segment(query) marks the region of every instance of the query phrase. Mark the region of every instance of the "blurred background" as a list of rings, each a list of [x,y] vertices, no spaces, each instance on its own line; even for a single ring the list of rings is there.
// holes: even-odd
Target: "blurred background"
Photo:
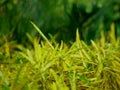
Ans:
[[[120,37],[120,0],[0,0],[0,37],[6,35],[12,39],[17,41],[19,43],[25,43],[28,38],[27,39],[26,33],[28,33],[33,36],[37,36],[37,32],[34,29],[30,23],[30,21],[33,21],[42,31],[50,40],[51,34],[55,39],[55,40],[59,42],[64,39],[64,42],[68,43],[71,41],[75,41],[75,36],[77,27],[79,29],[80,37],[83,40],[88,44],[90,44],[90,39],[95,40],[100,38],[100,31],[104,31],[106,36],[108,32],[109,32],[111,23],[115,23],[115,31],[116,37]]]

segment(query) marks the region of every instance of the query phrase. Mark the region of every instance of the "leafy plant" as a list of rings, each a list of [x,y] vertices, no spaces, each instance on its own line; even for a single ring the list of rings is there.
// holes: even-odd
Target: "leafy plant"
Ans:
[[[115,30],[114,23],[111,24],[111,29],[109,34],[106,38],[103,32],[101,32],[101,39],[95,42],[96,41],[91,40],[91,45],[87,45],[84,41],[80,40],[79,30],[76,31],[76,41],[70,46],[69,46],[62,41],[59,43],[54,44],[52,40],[51,41],[46,38],[46,37],[36,25],[32,22],[31,23],[33,26],[38,32],[43,39],[41,41],[37,38],[30,38],[33,45],[32,44],[33,47],[28,48],[20,47],[16,47],[20,49],[18,50],[14,50],[14,52],[11,52],[9,57],[5,56],[8,54],[3,54],[3,52],[0,53],[0,61],[4,60],[5,59],[7,63],[0,63],[0,89],[3,90],[35,90],[70,90],[68,89],[75,90],[79,89],[82,90],[99,90],[99,89],[103,90],[107,90],[112,89],[119,90],[120,88],[120,82],[119,84],[120,78],[120,69],[119,71],[120,63],[120,39],[115,37]],[[5,49],[12,49],[9,47],[5,47]],[[4,59],[3,55],[6,57]]]

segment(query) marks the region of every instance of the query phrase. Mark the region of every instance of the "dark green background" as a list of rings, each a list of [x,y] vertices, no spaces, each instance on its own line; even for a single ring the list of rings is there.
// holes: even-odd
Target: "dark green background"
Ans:
[[[80,33],[81,39],[85,41],[85,42],[89,44],[89,40],[91,39],[95,40],[99,38],[100,38],[100,33],[102,29],[106,32],[106,36],[110,28],[111,23],[114,22],[116,26],[116,36],[120,36],[120,0],[0,0],[0,36],[7,35],[11,35],[12,39],[16,40],[20,43],[26,41],[27,39],[26,34],[27,32],[31,34],[33,36],[37,35],[36,32],[30,23],[30,21],[33,21],[42,31],[49,39],[49,33],[56,37],[55,39],[58,41],[63,40],[66,42],[73,41],[75,40],[75,35],[77,27],[78,28]]]

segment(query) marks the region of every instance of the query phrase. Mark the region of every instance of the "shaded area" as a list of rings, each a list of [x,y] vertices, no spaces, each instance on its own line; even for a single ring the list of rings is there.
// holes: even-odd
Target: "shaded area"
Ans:
[[[6,35],[11,35],[12,38],[16,40],[20,43],[26,41],[27,39],[26,34],[27,32],[35,36],[36,34],[35,30],[29,22],[31,19],[34,23],[35,22],[45,35],[49,38],[49,33],[53,35],[59,43],[62,39],[66,42],[73,41],[75,40],[75,33],[77,28],[79,29],[80,35],[82,40],[89,44],[90,39],[96,40],[96,39],[100,38],[100,32],[103,30],[107,33],[112,22],[114,22],[116,26],[116,36],[120,36],[120,1],[118,0],[109,0],[111,1],[105,0],[93,0],[95,1],[89,0],[62,0],[53,0],[52,2],[48,0],[47,1],[41,0],[26,0],[22,1],[16,0],[1,0],[0,3],[0,33]]]

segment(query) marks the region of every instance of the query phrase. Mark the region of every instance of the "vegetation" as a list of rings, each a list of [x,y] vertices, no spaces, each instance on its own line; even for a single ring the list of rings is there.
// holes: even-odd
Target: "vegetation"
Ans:
[[[53,40],[49,41],[46,37],[36,25],[32,22],[31,22],[34,27],[44,39],[40,41],[39,38],[32,38],[29,34],[29,39],[31,39],[32,46],[31,46],[27,48],[12,41],[8,41],[8,40],[7,36],[2,39],[1,39],[0,43],[2,43],[2,47],[0,49],[0,89],[3,90],[119,90],[120,88],[120,69],[119,71],[120,63],[120,39],[115,37],[114,26],[114,22],[111,26],[111,29],[109,33],[108,37],[105,37],[103,31],[101,34],[101,39],[97,42],[95,42],[91,40],[92,45],[86,45],[80,38],[78,30],[76,32],[76,41],[70,46],[66,45],[62,40],[60,45],[59,43],[58,43]],[[5,43],[1,42],[5,41]]]
[[[106,35],[107,35],[111,23],[114,22],[116,26],[115,33],[116,31],[116,36],[120,36],[120,9],[120,0],[109,0],[111,1],[105,0],[55,0],[51,1],[47,0],[47,4],[44,0],[19,0],[1,0],[0,3],[0,23],[1,21],[0,28],[0,33],[5,34],[3,35],[8,35],[10,34],[13,39],[17,40],[18,41],[16,42],[23,43],[27,41],[26,33],[32,34],[33,38],[36,34],[35,29],[34,31],[29,22],[30,21],[32,21],[36,23],[38,27],[40,27],[42,31],[48,39],[50,39],[49,34],[53,34],[51,35],[54,36],[55,40],[59,42],[62,40],[67,43],[71,41],[75,42],[75,36],[76,30],[78,27],[81,39],[85,41],[85,43],[90,44],[90,39],[95,40],[100,38],[100,33],[103,29]]]
[[[120,69],[119,71],[120,63],[120,4],[120,0],[58,0],[4,0],[0,0],[0,90],[120,90]]]

